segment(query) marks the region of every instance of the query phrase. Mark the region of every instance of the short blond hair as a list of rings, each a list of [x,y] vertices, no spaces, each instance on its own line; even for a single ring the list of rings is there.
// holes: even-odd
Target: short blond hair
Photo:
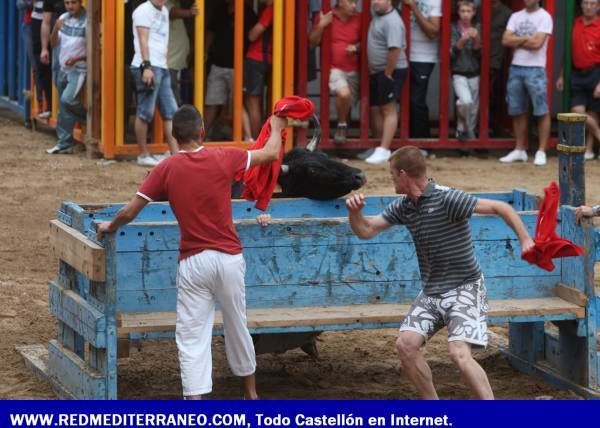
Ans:
[[[389,159],[391,166],[397,171],[404,170],[407,174],[409,176],[414,178],[426,176],[426,163],[425,158],[419,149],[414,146],[405,146],[393,152]]]

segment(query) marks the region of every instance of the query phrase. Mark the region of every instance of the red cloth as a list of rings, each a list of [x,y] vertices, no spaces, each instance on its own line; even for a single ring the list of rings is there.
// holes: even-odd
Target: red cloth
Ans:
[[[568,240],[561,239],[555,231],[557,223],[557,212],[559,201],[560,191],[556,182],[553,182],[544,189],[545,197],[541,205],[539,210],[534,239],[535,246],[522,254],[522,258],[532,264],[535,264],[548,271],[552,271],[555,267],[551,259],[574,256],[579,256],[583,254],[583,249]]]
[[[193,152],[179,152],[164,160],[155,166],[139,188],[138,195],[150,201],[169,201],[180,227],[181,237],[179,247],[181,260],[207,250],[215,250],[231,254],[238,254],[242,252],[242,246],[232,221],[231,184],[235,175],[245,170],[248,165],[248,154],[245,150],[236,148],[203,148]]]
[[[243,181],[245,186],[241,196],[249,201],[257,201],[255,207],[260,210],[265,211],[269,203],[279,176],[282,161],[284,153],[284,146],[286,135],[285,130],[282,134],[282,146],[278,161],[253,167],[236,176],[237,181],[243,178]],[[282,117],[300,120],[307,120],[313,116],[315,109],[314,104],[309,100],[305,98],[293,96],[283,98],[276,103],[274,110],[274,115]],[[251,146],[249,150],[254,150],[263,148],[267,142],[271,133],[270,118],[268,118],[261,130],[259,137]]]
[[[272,32],[270,28],[273,23],[273,5],[266,7],[262,12],[259,18],[258,23],[262,25],[265,28],[265,32],[257,39],[249,44],[248,49],[246,54],[246,58],[261,62],[272,64]]]
[[[360,44],[361,38],[361,17],[359,13],[355,13],[345,21],[340,18],[336,9],[334,7],[333,12],[333,18],[331,26],[331,68],[339,69],[348,72],[359,71],[360,52],[348,53],[345,49],[350,45]],[[314,18],[314,26],[318,25],[320,18],[320,13]]]
[[[579,69],[585,69],[594,67],[600,64],[600,17],[597,17],[592,23],[585,25],[582,17],[578,17],[575,22],[572,34],[572,43],[573,65]]]

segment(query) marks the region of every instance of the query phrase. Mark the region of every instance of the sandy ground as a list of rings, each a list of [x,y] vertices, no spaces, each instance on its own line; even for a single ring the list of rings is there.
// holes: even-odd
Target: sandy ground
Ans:
[[[54,394],[48,385],[26,370],[14,346],[22,344],[46,344],[56,333],[56,324],[48,308],[47,282],[56,275],[57,263],[50,254],[47,235],[48,220],[54,218],[61,199],[92,203],[129,200],[147,171],[130,161],[103,166],[81,153],[69,156],[47,156],[43,150],[54,144],[54,134],[28,131],[5,110],[0,110],[0,150],[2,154],[0,190],[0,359],[0,398],[53,398]],[[393,349],[396,330],[385,330],[325,333],[319,339],[320,359],[316,361],[299,350],[258,356],[258,388],[263,398],[415,398],[414,390],[402,373]],[[532,164],[502,165],[496,161],[497,152],[486,158],[439,157],[429,162],[430,175],[442,183],[471,191],[506,191],[520,186],[540,195],[544,186],[558,177],[557,158],[552,156],[546,168],[535,168]],[[130,358],[120,360],[119,394],[120,398],[179,398],[181,393],[176,351],[173,341],[145,342],[141,350],[133,349]],[[497,398],[578,398],[573,393],[557,390],[542,381],[514,370],[492,346],[486,351],[478,351],[475,356],[488,373]],[[442,331],[426,348],[440,396],[444,398],[468,398],[470,394],[456,369],[450,364],[447,356],[445,335]],[[211,396],[217,398],[240,398],[242,394],[240,386],[227,367],[222,339],[214,338],[214,391]],[[368,195],[393,193],[386,166],[369,166],[357,161],[352,161],[366,171],[369,182],[363,190]],[[600,201],[600,183],[591,179],[600,173],[600,161],[586,164],[588,201]],[[496,329],[502,335],[503,327]]]

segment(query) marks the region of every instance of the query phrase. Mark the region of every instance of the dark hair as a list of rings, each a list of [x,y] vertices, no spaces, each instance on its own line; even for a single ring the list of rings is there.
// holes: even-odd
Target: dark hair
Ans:
[[[393,152],[390,157],[389,161],[394,169],[398,171],[404,170],[409,177],[424,177],[426,174],[426,163],[425,158],[418,148],[414,146],[405,146]]]
[[[195,106],[191,105],[182,105],[176,112],[173,117],[173,127],[172,134],[179,144],[184,144],[197,140],[200,133],[204,127],[202,116]]]

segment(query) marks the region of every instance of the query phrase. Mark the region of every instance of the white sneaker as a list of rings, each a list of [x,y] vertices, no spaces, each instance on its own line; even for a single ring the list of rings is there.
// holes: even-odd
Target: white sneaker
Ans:
[[[141,166],[150,167],[154,167],[160,162],[148,153],[145,153],[140,155],[137,158],[137,164]]]
[[[72,154],[73,152],[73,148],[72,146],[64,148],[62,148],[58,145],[56,145],[51,148],[46,150],[46,153],[51,155],[58,154]]]
[[[535,155],[534,161],[534,165],[539,166],[543,166],[547,164],[547,157],[545,152],[541,150],[538,150]]]
[[[528,158],[527,152],[524,150],[513,149],[510,153],[503,157],[499,159],[500,162],[505,163],[511,163],[516,161],[527,162]]]
[[[420,149],[420,152],[423,157],[427,158],[429,154],[427,150],[423,149]]]
[[[47,119],[51,117],[51,112],[49,111],[45,111],[41,112],[36,116],[40,119]]]
[[[171,152],[169,151],[168,151],[163,154],[159,154],[149,155],[151,156],[158,162],[162,161],[162,160],[166,159],[171,156]]]
[[[365,160],[366,163],[373,164],[381,164],[387,161],[391,155],[391,151],[382,147],[377,147],[371,155],[366,159]]]
[[[592,151],[586,151],[584,155],[584,160],[586,161],[595,159],[595,153]]]

